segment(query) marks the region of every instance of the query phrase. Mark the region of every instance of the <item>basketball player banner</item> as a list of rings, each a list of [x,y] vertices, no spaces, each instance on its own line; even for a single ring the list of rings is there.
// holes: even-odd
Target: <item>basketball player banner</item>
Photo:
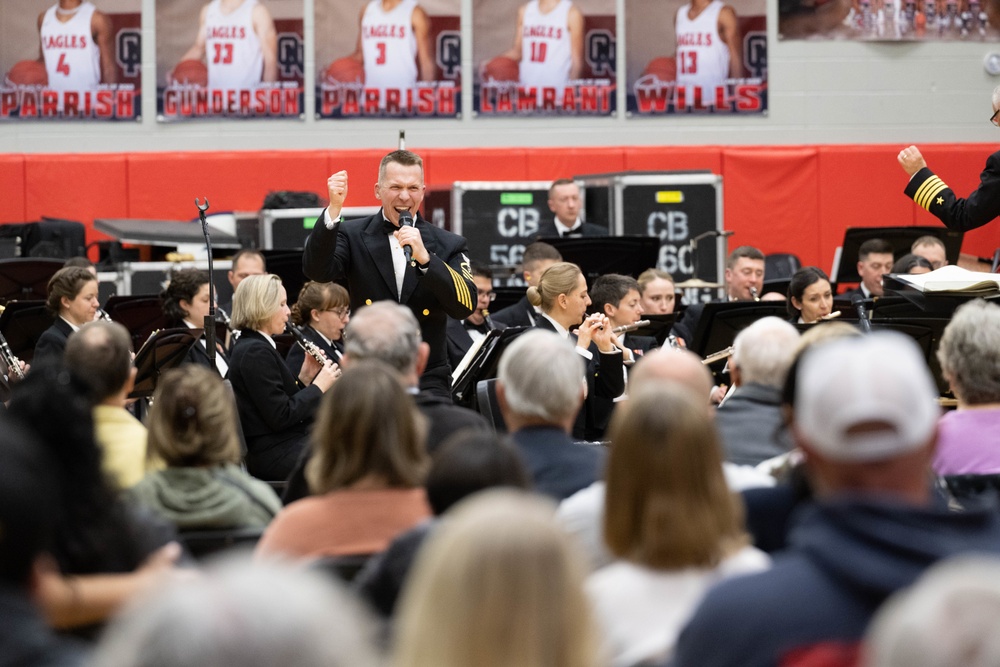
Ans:
[[[304,0],[156,0],[157,87],[157,119],[162,122],[223,118],[246,119],[304,118],[304,63],[303,30]]]
[[[616,29],[615,0],[473,0],[473,60],[477,65],[473,107],[477,114],[489,116],[527,116],[550,115],[577,116],[610,116],[616,109],[615,85]]]
[[[460,0],[315,0],[317,82],[316,87],[316,118],[456,118],[461,112],[461,71]]]
[[[627,110],[631,115],[652,116],[671,114],[761,114],[767,110],[767,40],[765,0],[626,0],[627,61],[626,66]]]
[[[139,120],[141,112],[141,0],[19,0],[4,4],[0,21],[0,121],[61,120]]]

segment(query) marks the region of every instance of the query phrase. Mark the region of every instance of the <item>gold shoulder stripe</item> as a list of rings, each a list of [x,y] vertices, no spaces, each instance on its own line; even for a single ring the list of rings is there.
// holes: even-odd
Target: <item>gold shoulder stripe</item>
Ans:
[[[457,301],[470,310],[474,309],[469,288],[460,275],[449,265],[445,263],[446,267],[452,276],[455,287]]]
[[[939,186],[947,187],[939,177],[935,176],[931,176],[918,188],[914,196],[914,201],[919,205],[926,208],[929,201],[928,193]]]

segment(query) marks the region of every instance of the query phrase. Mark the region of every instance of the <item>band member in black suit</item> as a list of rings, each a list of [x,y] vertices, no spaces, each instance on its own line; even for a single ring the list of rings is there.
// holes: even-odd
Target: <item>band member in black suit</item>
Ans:
[[[609,236],[608,230],[600,225],[584,222],[580,217],[582,203],[579,187],[572,179],[557,179],[549,189],[548,205],[554,216],[554,220],[540,224],[537,236],[542,237],[558,236],[563,237],[598,236]]]
[[[329,359],[323,366],[307,355],[296,380],[277,351],[272,337],[284,332],[289,315],[286,292],[278,276],[266,274],[249,277],[241,282],[234,296],[232,322],[242,333],[233,348],[230,360],[230,377],[248,450],[246,458],[247,469],[254,476],[268,480],[284,480],[292,470],[306,445],[309,429],[321,397],[332,385],[340,373],[339,367]]]
[[[343,332],[350,319],[350,303],[348,291],[337,283],[319,283],[310,280],[301,289],[296,302],[291,309],[291,322],[299,327],[305,338],[315,344],[324,354],[326,358],[339,363],[343,353]],[[286,355],[286,365],[294,374],[300,369],[306,353],[300,345],[293,344]]]
[[[67,267],[56,272],[48,282],[46,307],[55,317],[53,324],[41,334],[36,344],[32,361],[33,365],[61,361],[68,337],[86,323],[94,320],[99,306],[97,277],[85,268],[77,267]]]
[[[547,268],[556,263],[562,261],[562,257],[558,250],[549,244],[538,241],[530,244],[526,247],[522,256],[521,267],[523,277],[528,286],[537,286],[542,274]],[[496,323],[501,323],[510,327],[521,326],[534,326],[536,319],[540,316],[540,311],[530,304],[526,295],[520,300],[514,304],[491,314],[491,319]]]
[[[208,272],[191,268],[173,272],[169,283],[161,293],[160,297],[165,316],[171,327],[187,327],[193,329],[202,329],[205,324],[205,318],[210,313],[210,289]],[[209,355],[203,333],[198,342],[189,349],[184,362],[201,365],[216,370],[221,377],[226,378],[229,368],[229,361],[221,346],[217,344],[214,364]]]
[[[489,268],[474,262],[472,266],[473,279],[477,289],[477,299],[476,310],[467,318],[461,321],[449,319],[447,329],[448,350],[449,360],[453,368],[459,364],[474,343],[484,338],[490,330],[507,328],[505,324],[497,324],[487,310],[496,296],[492,284],[493,273]]]
[[[241,249],[231,258],[231,268],[227,273],[227,279],[232,289],[233,294],[241,281],[252,275],[261,275],[267,273],[266,266],[266,260],[262,252],[256,249]],[[227,319],[232,313],[232,298],[228,302],[222,303],[219,307]]]
[[[847,291],[838,296],[838,300],[850,300],[853,295],[857,294],[866,299],[883,296],[884,292],[882,280],[885,275],[891,272],[894,261],[894,251],[892,245],[885,240],[876,238],[864,241],[859,248],[857,268],[861,281],[858,287]]]
[[[613,400],[625,391],[625,381],[622,362],[622,353],[607,317],[598,313],[585,318],[587,309],[591,304],[585,277],[577,265],[564,262],[555,264],[546,271],[538,285],[528,289],[528,300],[542,308],[542,315],[538,320],[536,327],[556,332],[563,337],[575,341],[576,350],[585,360],[588,391],[583,408],[577,416],[572,432],[574,439],[599,440],[604,436],[595,405],[595,399]],[[576,327],[576,334],[570,331]]]
[[[336,172],[327,181],[330,205],[316,225],[307,240],[303,256],[303,272],[310,279],[323,282],[346,279],[353,312],[379,300],[391,300],[408,306],[418,319],[424,338],[431,347],[427,370],[421,378],[421,387],[450,397],[450,368],[447,355],[446,329],[448,317],[465,320],[475,309],[475,289],[464,238],[433,226],[418,215],[418,209],[424,197],[425,185],[421,158],[412,152],[400,150],[388,154],[381,161],[375,195],[382,203],[381,212],[361,220],[340,221],[340,215],[348,190],[347,171]],[[414,220],[414,226],[400,225],[403,211]],[[411,248],[412,261],[407,264],[404,249]]]

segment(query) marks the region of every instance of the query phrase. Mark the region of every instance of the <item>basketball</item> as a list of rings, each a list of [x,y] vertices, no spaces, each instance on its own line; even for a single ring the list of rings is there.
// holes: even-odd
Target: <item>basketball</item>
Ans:
[[[44,64],[36,60],[24,60],[16,63],[8,72],[6,76],[6,83],[10,86],[44,86],[48,84],[46,68]]]
[[[660,57],[650,60],[643,72],[642,76],[651,75],[664,82],[676,80],[676,61],[674,57]]]
[[[517,82],[520,78],[519,63],[511,58],[501,56],[492,59],[484,64],[482,72],[482,79],[485,81],[510,81]]]
[[[208,83],[208,75],[207,66],[199,60],[194,60],[190,59],[179,62],[168,76],[168,85],[186,85],[203,87],[207,87]]]
[[[324,73],[324,82],[329,84],[344,83],[352,83],[363,84],[365,79],[363,63],[353,58],[347,57],[343,57],[332,62],[326,69]]]

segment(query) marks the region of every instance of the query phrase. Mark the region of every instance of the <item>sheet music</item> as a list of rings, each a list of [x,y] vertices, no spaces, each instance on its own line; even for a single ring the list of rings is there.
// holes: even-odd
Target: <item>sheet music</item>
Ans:
[[[452,376],[452,385],[453,387],[471,363],[480,349],[490,337],[488,335],[482,337],[478,340],[473,342],[469,349],[461,361],[453,371]]]
[[[923,292],[928,293],[956,292],[967,294],[977,294],[990,295],[1000,291],[1000,274],[996,274],[970,271],[954,265],[948,265],[924,274],[895,274],[896,279],[906,283]]]

